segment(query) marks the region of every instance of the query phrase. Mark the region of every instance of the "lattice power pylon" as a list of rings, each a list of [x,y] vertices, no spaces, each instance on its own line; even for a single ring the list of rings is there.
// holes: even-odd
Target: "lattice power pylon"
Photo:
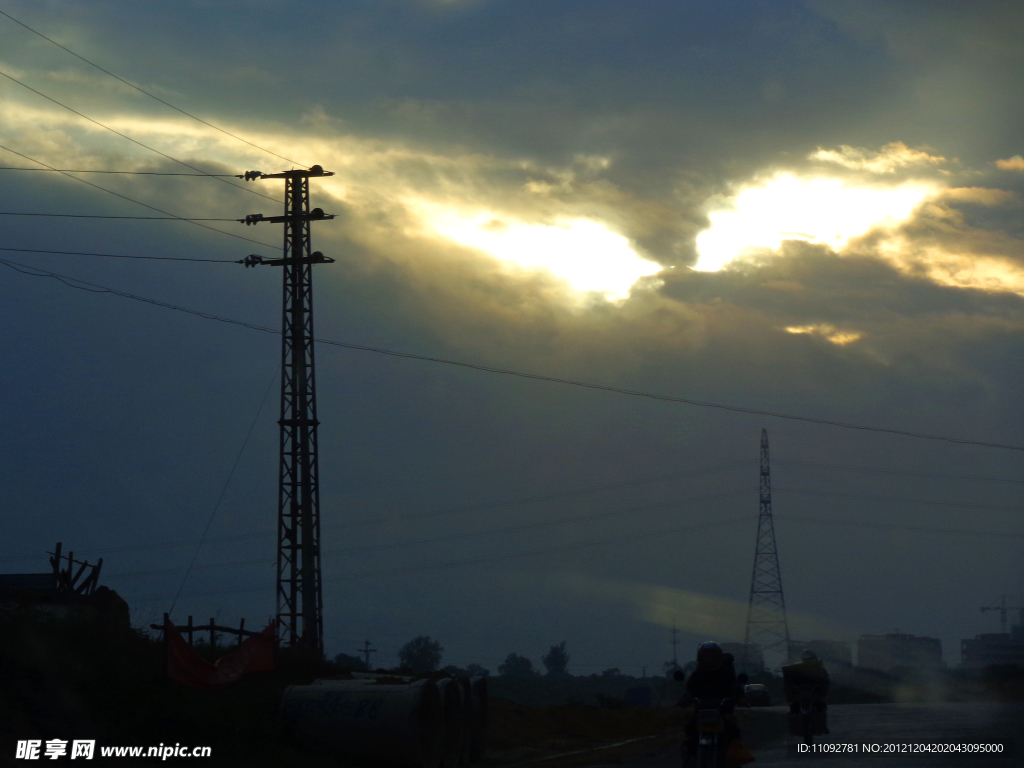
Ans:
[[[320,547],[317,417],[314,354],[312,272],[313,264],[334,262],[311,248],[310,221],[334,219],[318,208],[309,209],[309,177],[333,176],[316,165],[307,170],[294,170],[272,174],[248,172],[244,179],[285,179],[284,216],[269,217],[253,214],[242,221],[248,224],[267,222],[284,224],[283,259],[265,259],[251,255],[245,262],[246,266],[266,265],[283,267],[283,299],[279,498],[277,573],[277,608],[278,636],[283,646],[300,646],[315,655],[323,655],[323,634]]]
[[[769,444],[766,430],[762,428],[760,458],[760,490],[759,519],[744,645],[748,651],[755,645],[768,654],[781,654],[784,663],[788,660],[790,639],[778,558],[772,513]]]

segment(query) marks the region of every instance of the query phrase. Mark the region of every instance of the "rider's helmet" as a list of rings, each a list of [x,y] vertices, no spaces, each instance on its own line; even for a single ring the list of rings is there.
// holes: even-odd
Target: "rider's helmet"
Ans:
[[[813,651],[809,649],[805,649],[802,653],[801,657],[803,662],[808,662],[817,661],[817,656]]]
[[[720,646],[711,640],[702,644],[699,648],[697,654],[697,658],[698,666],[703,669],[714,669],[718,667],[722,660],[723,656],[723,652]]]

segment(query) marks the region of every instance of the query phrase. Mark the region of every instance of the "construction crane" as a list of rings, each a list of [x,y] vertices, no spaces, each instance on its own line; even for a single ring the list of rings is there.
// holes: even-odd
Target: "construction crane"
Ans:
[[[1007,633],[1007,612],[1011,610],[1024,610],[1024,607],[1018,606],[1006,606],[1006,596],[1002,594],[1000,602],[995,605],[981,607],[981,612],[996,611],[1000,612],[1000,619],[1001,631],[1003,634]]]

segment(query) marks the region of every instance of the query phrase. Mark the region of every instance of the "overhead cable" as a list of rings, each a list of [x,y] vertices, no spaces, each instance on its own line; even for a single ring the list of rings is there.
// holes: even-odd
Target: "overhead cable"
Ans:
[[[520,497],[501,501],[464,505],[425,512],[417,512],[362,519],[331,526],[330,531],[400,521],[418,520],[482,510],[559,499],[601,491],[652,483],[719,472],[746,466],[755,466],[755,461],[744,461],[647,478],[586,487],[581,489]]]
[[[783,514],[773,514],[774,519],[795,520],[830,525],[835,525],[876,529],[883,529],[947,534],[984,536],[1006,538],[1024,538],[1024,532],[984,531],[965,529],[954,529],[879,523],[873,523],[844,520],[840,520]]]
[[[86,120],[137,145],[153,152],[167,159],[198,172],[207,175],[233,187],[278,203],[282,201],[258,192],[256,190],[238,185],[224,178],[207,174],[203,170],[171,156],[157,149],[118,131],[72,108],[0,70],[0,75]]]
[[[237,178],[237,174],[188,173],[172,172],[137,171],[109,170],[83,169],[26,168],[22,167],[6,167],[0,166],[0,170],[5,170],[39,172],[82,173],[114,174],[119,175],[141,175],[195,177],[202,178]]]
[[[269,154],[296,165],[303,165],[295,161],[287,158],[216,126],[166,101],[109,71],[39,32],[0,9],[0,14],[31,32],[91,66],[172,109],[224,134]]]
[[[459,533],[419,540],[339,549],[323,549],[322,554],[343,554],[390,549],[476,537],[524,531],[629,514],[655,509],[673,507],[683,504],[745,494],[756,493],[756,487],[748,489],[729,491],[623,509],[544,521],[503,528]],[[260,565],[268,562],[266,558],[259,558],[224,564],[200,566],[204,568]],[[125,577],[179,572],[186,569],[180,567],[148,571],[114,574],[110,574]]]
[[[329,584],[378,576],[397,575],[403,573],[508,560],[537,555],[616,543],[726,526],[742,522],[754,522],[758,516],[745,516],[696,525],[657,530],[648,532],[517,552],[502,555],[471,558],[410,566],[401,568],[342,575],[324,580],[323,584]],[[188,597],[198,597],[219,594],[271,591],[275,588],[273,584],[188,593]],[[133,598],[137,601],[162,600],[168,595]]]
[[[614,510],[517,525],[509,527],[476,531],[468,531],[425,539],[331,550],[324,550],[329,554],[342,554],[389,549],[483,536],[511,533],[612,517],[657,509],[664,509],[695,502],[755,493],[757,488],[749,488],[709,494],[693,497],[649,504],[624,509]]]
[[[168,613],[172,612],[190,574],[195,566],[195,562],[207,537],[210,528],[222,502],[258,420],[262,412],[274,383],[277,379],[280,369],[280,363],[275,369],[261,400],[258,408],[244,438],[216,502],[212,509],[197,545],[177,591]]]
[[[113,215],[70,214],[25,212],[0,212],[0,216],[50,217],[69,218],[110,219],[177,221],[191,222],[198,221],[240,221],[236,218],[211,218],[191,217],[167,216],[161,217]]]
[[[225,263],[239,263],[235,260],[225,259],[209,259],[185,257],[172,257],[114,254],[83,252],[78,252],[0,247],[0,251],[6,251],[24,253],[36,253],[58,255],[69,255],[146,260],[183,261],[194,262]]]
[[[982,509],[988,509],[1000,511],[1024,512],[1024,507],[1018,506],[977,503],[967,503],[898,497],[826,491],[809,489],[804,489],[773,485],[771,490],[778,491],[796,493],[807,495],[821,496],[901,503],[910,503],[944,507]]]
[[[51,250],[0,247],[0,251],[27,253],[36,253],[58,255],[69,255],[129,259],[150,260],[181,261],[238,264],[238,260],[222,259],[209,259],[185,257],[144,256],[140,255],[112,254],[88,252],[74,252]]]
[[[384,576],[402,572],[424,570],[466,564],[474,564],[496,560],[505,560],[523,556],[647,537],[663,534],[693,530],[731,524],[755,518],[745,517],[708,524],[615,538],[497,556],[476,558],[407,567],[395,570],[385,570],[351,575],[329,580],[328,583],[380,575]],[[822,524],[875,529],[1006,538],[1024,538],[1024,532],[987,531],[862,522],[783,514],[774,514],[775,519],[790,520]],[[217,594],[269,590],[273,586],[268,584],[253,588],[227,589],[186,594],[186,596],[207,596]],[[257,565],[273,565],[272,560],[258,559],[202,566],[202,568],[237,567]],[[111,577],[132,577],[182,571],[182,568],[117,574],[110,574]],[[154,601],[164,599],[167,595],[157,595],[137,599]]]
[[[95,547],[76,547],[76,551],[87,553],[91,555],[105,556],[109,554],[170,548],[195,545],[200,540],[192,539],[148,544],[128,545],[110,548],[102,545]],[[277,534],[276,529],[257,532],[227,536],[206,538],[206,542],[230,542],[261,538]],[[25,561],[43,559],[38,555],[21,555],[0,558],[0,563]]]
[[[1024,446],[968,439],[839,421],[659,394],[495,367],[315,337],[314,342],[326,345],[405,359],[413,359],[503,375],[655,400],[822,425],[950,443],[1024,452]],[[5,260],[0,263],[25,275],[57,279],[69,287],[96,293],[107,293],[216,321],[280,336],[281,330],[194,310],[148,298]]]
[[[58,171],[69,178],[122,199],[166,215],[183,220],[188,220],[174,214],[134,199],[122,194],[77,177],[63,171]],[[240,235],[223,231],[200,222],[191,222],[196,226],[231,237],[276,250],[275,246]],[[18,152],[0,144],[0,149],[10,152],[23,158],[53,170],[58,170],[41,161]]]
[[[875,468],[850,465],[779,459],[772,457],[772,463],[790,466],[835,469],[849,471],[918,477],[941,478],[987,482],[996,482],[1018,484],[1024,484],[1024,479],[1005,478],[988,476],[964,475],[948,473],[925,472],[893,469]]]

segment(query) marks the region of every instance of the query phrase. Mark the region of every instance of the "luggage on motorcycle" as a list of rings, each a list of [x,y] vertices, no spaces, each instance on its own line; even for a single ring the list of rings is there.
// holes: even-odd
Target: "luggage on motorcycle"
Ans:
[[[827,721],[825,712],[812,712],[811,717],[812,735],[821,735],[827,733]],[[799,713],[793,714],[792,712],[789,716],[789,734],[796,736],[804,736],[803,715]]]
[[[795,714],[791,713],[789,716],[789,731],[790,735],[799,736],[803,736],[803,719],[801,714],[797,713]]]
[[[817,735],[828,733],[826,717],[826,712],[822,711],[812,713],[812,725],[814,730],[814,734]]]
[[[728,766],[743,766],[756,760],[753,755],[739,740],[734,740],[729,745],[726,756],[726,761]]]

